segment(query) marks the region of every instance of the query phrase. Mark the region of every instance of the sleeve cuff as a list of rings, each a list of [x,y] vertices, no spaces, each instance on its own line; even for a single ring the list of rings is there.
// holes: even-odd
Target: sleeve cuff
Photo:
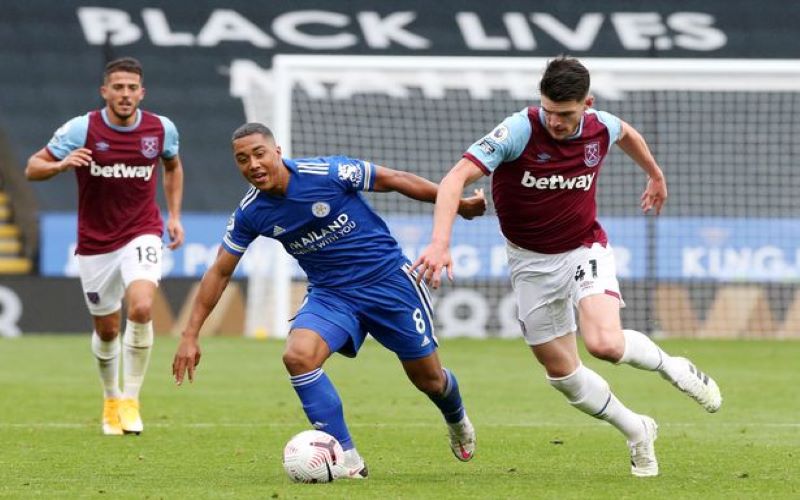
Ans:
[[[482,161],[475,156],[468,152],[465,152],[461,157],[468,159],[481,169],[483,173],[487,176],[491,175],[491,171],[486,167]]]

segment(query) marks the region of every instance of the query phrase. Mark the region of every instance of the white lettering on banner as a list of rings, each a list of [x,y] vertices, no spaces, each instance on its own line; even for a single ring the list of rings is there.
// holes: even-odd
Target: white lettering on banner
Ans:
[[[487,298],[477,291],[468,289],[459,289],[451,292],[435,303],[436,316],[442,325],[438,332],[443,337],[463,336],[472,337],[486,337],[486,327],[490,314]]]
[[[17,337],[21,335],[21,331],[18,325],[18,322],[22,315],[23,309],[22,301],[13,289],[0,285],[0,337]]]
[[[540,12],[505,12],[496,14],[502,18],[501,31],[490,34],[483,25],[486,17],[474,12],[455,12],[454,19],[466,48],[477,51],[534,51],[537,47],[535,27],[569,51],[588,51],[594,47],[604,26],[614,30],[624,49],[634,51],[648,50],[652,47],[658,50],[682,49],[701,51],[715,50],[726,46],[727,36],[716,26],[714,15],[700,12],[677,12],[666,15],[656,12],[613,12],[608,14],[589,12],[580,15],[574,27],[570,27],[552,14]],[[167,14],[160,8],[144,8],[141,12],[141,25],[133,20],[130,13],[122,9],[99,7],[77,7],[77,16],[87,42],[92,45],[128,45],[139,42],[145,33],[153,45],[166,47],[179,46],[215,47],[224,42],[243,42],[258,48],[274,48],[277,41],[258,25],[268,19],[253,20],[232,9],[214,9],[197,33],[172,31]],[[400,11],[383,14],[373,11],[363,11],[350,14],[321,10],[293,10],[276,15],[271,26],[274,36],[289,45],[310,49],[342,50],[355,46],[361,41],[370,49],[383,50],[395,45],[414,50],[426,50],[433,45],[431,41],[412,30],[410,25],[418,18],[418,12]],[[334,34],[314,34],[302,28],[312,24],[334,28]]]
[[[90,45],[102,45],[106,43],[113,45],[127,45],[137,42],[141,36],[141,29],[131,21],[129,14],[123,10],[98,7],[79,7],[77,10],[78,18],[87,41]]]
[[[146,28],[154,45],[163,46],[190,46],[194,44],[194,36],[190,33],[185,32],[181,33],[171,31],[168,21],[164,13],[161,9],[151,8],[146,8],[142,10],[142,17]]]
[[[481,261],[479,251],[475,246],[469,245],[457,245],[451,248],[451,255],[453,263],[453,271],[455,275],[465,278],[469,278],[477,276],[481,270]]]
[[[725,33],[713,26],[715,20],[713,16],[705,13],[689,12],[680,12],[670,15],[667,19],[667,24],[675,31],[684,33],[675,36],[675,44],[683,49],[707,51],[719,49],[727,44],[727,37]]]
[[[510,42],[508,38],[499,36],[488,36],[477,13],[471,12],[458,12],[456,15],[456,21],[468,48],[476,50],[508,50],[510,47]]]
[[[507,256],[506,247],[503,245],[494,245],[490,251],[490,264],[489,268],[491,276],[503,276],[507,271]]]
[[[371,48],[382,49],[390,47],[392,41],[407,48],[416,49],[428,49],[432,44],[428,39],[408,31],[405,27],[417,17],[415,12],[395,12],[387,15],[383,18],[376,12],[360,12],[357,17],[367,43]]]
[[[249,42],[253,45],[260,48],[271,48],[276,44],[268,35],[246,18],[234,10],[228,9],[215,9],[197,37],[197,44],[201,46],[215,46],[224,41],[238,41]]]
[[[631,253],[628,248],[619,246],[613,246],[614,258],[618,277],[625,278],[631,277],[631,271],[630,267],[631,257]]]
[[[535,24],[566,48],[577,51],[585,51],[591,48],[598,35],[603,22],[603,15],[599,13],[588,13],[581,16],[574,31],[550,14],[544,13],[535,13],[530,17]]]
[[[324,49],[333,50],[346,48],[358,44],[358,39],[351,33],[343,32],[333,35],[313,35],[302,32],[298,27],[305,24],[318,24],[331,26],[335,28],[343,28],[349,24],[349,17],[340,13],[318,10],[290,11],[275,18],[272,26],[274,34],[283,41],[290,44],[311,49]]]
[[[800,274],[800,249],[796,249],[795,262],[790,262],[783,250],[777,247],[768,245],[760,247],[743,247],[739,248],[725,247],[685,247],[682,251],[682,277],[687,278],[740,279],[754,279],[758,280],[769,279],[796,279]]]
[[[123,163],[117,163],[107,166],[100,165],[92,161],[90,165],[90,175],[97,177],[114,178],[141,178],[145,181],[149,181],[154,170],[154,165],[134,166],[130,166]]]

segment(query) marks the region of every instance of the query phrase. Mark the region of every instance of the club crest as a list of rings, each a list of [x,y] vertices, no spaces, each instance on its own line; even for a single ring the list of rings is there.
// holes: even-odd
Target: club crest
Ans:
[[[141,152],[146,158],[150,159],[154,159],[159,153],[159,138],[156,136],[145,136],[141,138]]]
[[[321,218],[327,216],[330,212],[330,206],[328,203],[320,201],[313,204],[311,208],[313,213],[316,217]]]
[[[587,167],[593,167],[597,166],[600,162],[601,158],[600,151],[600,142],[592,142],[584,145],[584,162]]]

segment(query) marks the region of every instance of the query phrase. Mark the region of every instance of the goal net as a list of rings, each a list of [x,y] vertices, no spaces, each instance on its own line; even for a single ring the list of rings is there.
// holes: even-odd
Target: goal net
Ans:
[[[582,59],[591,72],[595,108],[612,112],[641,131],[667,176],[670,197],[660,218],[641,214],[638,201],[647,179],[641,170],[616,147],[607,159],[598,186],[599,217],[615,250],[625,307],[622,322],[629,328],[671,336],[797,336],[800,329],[800,219],[798,213],[800,140],[800,65],[796,61],[611,59]],[[231,65],[231,93],[242,98],[248,120],[264,122],[272,128],[287,157],[342,154],[413,172],[438,182],[467,148],[507,116],[538,101],[538,82],[548,60],[540,58],[489,58],[278,55],[269,70],[244,59]],[[434,293],[437,335],[486,337],[520,335],[506,264],[504,244],[491,203],[486,217],[456,223],[452,245],[456,280]],[[276,249],[274,271],[251,276],[248,289],[248,332],[285,336],[289,317],[304,294],[305,278],[289,257]],[[433,207],[393,193],[369,193],[369,202],[385,219],[412,261],[429,242]],[[487,177],[474,186],[491,190]]]

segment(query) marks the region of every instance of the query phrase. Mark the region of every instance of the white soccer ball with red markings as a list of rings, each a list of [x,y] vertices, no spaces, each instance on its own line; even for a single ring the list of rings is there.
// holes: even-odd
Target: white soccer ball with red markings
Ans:
[[[287,474],[294,482],[309,483],[324,483],[333,481],[338,476],[338,472],[342,467],[344,459],[344,452],[339,442],[332,436],[324,432],[316,430],[308,430],[300,433],[291,438],[284,448],[283,465]]]

